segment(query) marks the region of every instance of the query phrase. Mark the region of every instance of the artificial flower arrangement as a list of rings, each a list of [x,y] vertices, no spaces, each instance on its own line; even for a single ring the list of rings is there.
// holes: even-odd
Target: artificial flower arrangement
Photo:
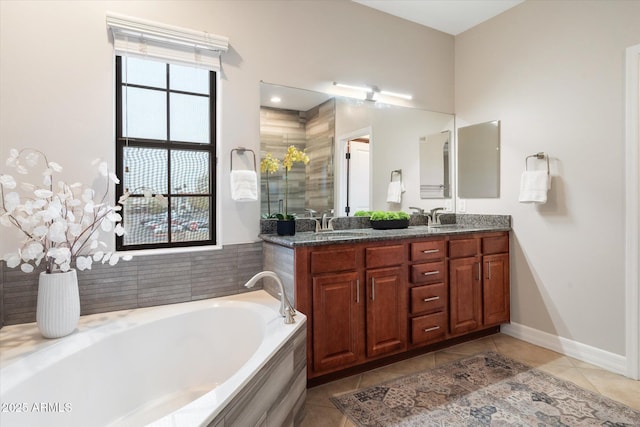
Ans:
[[[112,232],[119,236],[123,235],[125,231],[121,224],[120,205],[112,206],[106,202],[109,182],[119,183],[118,177],[110,171],[105,161],[96,160],[92,164],[97,166],[99,173],[106,180],[104,193],[97,195],[95,189],[83,187],[80,183],[69,184],[63,181],[54,182],[54,173],[62,172],[62,168],[58,163],[48,160],[45,154],[38,150],[28,148],[20,150],[11,149],[6,165],[15,169],[18,174],[27,175],[43,160],[42,185],[37,185],[27,182],[18,183],[12,175],[6,174],[0,175],[0,223],[5,226],[17,228],[25,237],[17,251],[7,254],[3,258],[10,268],[20,267],[23,272],[30,273],[44,261],[46,273],[65,272],[75,267],[79,270],[91,269],[92,262],[114,265],[121,259],[130,260],[131,256],[122,256],[107,249],[108,245],[100,240],[100,232]]]
[[[295,220],[295,215],[288,213],[288,173],[291,169],[294,163],[302,163],[306,166],[310,160],[308,155],[302,150],[298,150],[293,144],[288,147],[282,162],[285,172],[284,176],[285,184],[284,213],[279,213],[272,215],[281,220]],[[273,157],[271,153],[267,153],[265,157],[261,162],[261,172],[267,172],[267,191],[268,203],[270,206],[268,179],[269,173],[274,174],[280,167],[280,161]],[[269,206],[269,217],[272,217]]]

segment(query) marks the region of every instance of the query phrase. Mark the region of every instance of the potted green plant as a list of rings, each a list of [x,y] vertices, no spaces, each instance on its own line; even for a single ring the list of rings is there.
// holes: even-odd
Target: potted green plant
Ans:
[[[399,229],[408,227],[410,217],[407,213],[400,211],[373,211],[370,216],[370,222],[373,229]]]

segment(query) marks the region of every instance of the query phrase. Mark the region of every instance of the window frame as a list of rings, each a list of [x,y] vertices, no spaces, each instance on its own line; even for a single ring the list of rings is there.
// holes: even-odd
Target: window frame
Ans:
[[[170,227],[168,229],[166,242],[125,245],[123,236],[116,236],[116,251],[122,251],[213,246],[217,245],[217,180],[217,104],[218,80],[216,71],[208,69],[209,77],[209,143],[200,143],[180,141],[172,141],[170,131],[170,105],[169,101],[171,93],[205,96],[206,95],[178,90],[171,90],[169,84],[169,70],[170,64],[180,65],[167,60],[162,60],[166,67],[167,84],[165,89],[135,84],[126,83],[122,82],[122,59],[124,55],[117,54],[115,67],[116,129],[115,141],[116,145],[116,173],[122,178],[116,186],[116,201],[124,194],[124,150],[128,147],[138,147],[160,149],[167,150],[167,193],[163,194],[167,199],[169,204],[167,208],[167,224],[171,224],[171,201],[173,197],[209,197],[209,238],[205,240],[189,241],[172,241]],[[138,88],[158,90],[166,92],[167,108],[166,114],[167,120],[166,139],[162,140],[128,137],[123,135],[123,90],[126,86]],[[171,194],[171,154],[172,150],[201,152],[205,151],[209,153],[209,193],[202,194],[194,193]],[[122,224],[126,230],[127,224],[123,205],[122,218]],[[136,197],[140,198],[145,196],[131,194],[130,198]]]

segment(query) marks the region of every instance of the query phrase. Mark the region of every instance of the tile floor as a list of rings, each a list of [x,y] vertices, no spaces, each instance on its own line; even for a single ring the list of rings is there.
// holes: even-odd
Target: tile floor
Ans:
[[[354,427],[353,423],[344,416],[328,399],[333,395],[368,387],[373,385],[434,367],[447,362],[463,358],[484,351],[494,351],[563,379],[570,381],[582,387],[623,403],[640,411],[640,381],[635,381],[583,362],[502,334],[498,334],[416,357],[309,389],[307,395],[304,418],[301,427]]]

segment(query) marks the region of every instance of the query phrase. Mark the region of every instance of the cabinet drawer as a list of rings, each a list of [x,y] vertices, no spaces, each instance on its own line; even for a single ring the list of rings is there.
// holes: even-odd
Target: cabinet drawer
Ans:
[[[403,263],[404,259],[404,245],[393,245],[391,246],[370,247],[365,249],[366,268],[374,268],[399,265]]]
[[[410,289],[410,294],[411,314],[426,312],[441,311],[445,308],[447,301],[447,290],[444,283],[437,283],[437,284],[414,287]]]
[[[411,266],[411,282],[416,284],[425,283],[429,283],[444,282],[445,276],[445,261],[440,261],[438,262],[416,264]]]
[[[424,261],[441,259],[446,256],[446,248],[444,240],[434,240],[430,241],[411,243],[411,261]]]
[[[478,251],[478,240],[474,238],[468,239],[458,239],[449,241],[449,258],[456,258],[469,257],[477,255]]]
[[[482,250],[483,254],[490,254],[505,253],[509,252],[509,240],[508,235],[503,235],[499,236],[486,237],[482,238]]]
[[[446,335],[447,321],[447,317],[445,312],[439,312],[422,316],[411,319],[411,339],[413,344],[425,343],[431,341],[435,341],[441,339]]]
[[[346,249],[341,249],[312,252],[311,255],[311,273],[313,274],[344,271],[356,269],[356,248],[344,248]]]

